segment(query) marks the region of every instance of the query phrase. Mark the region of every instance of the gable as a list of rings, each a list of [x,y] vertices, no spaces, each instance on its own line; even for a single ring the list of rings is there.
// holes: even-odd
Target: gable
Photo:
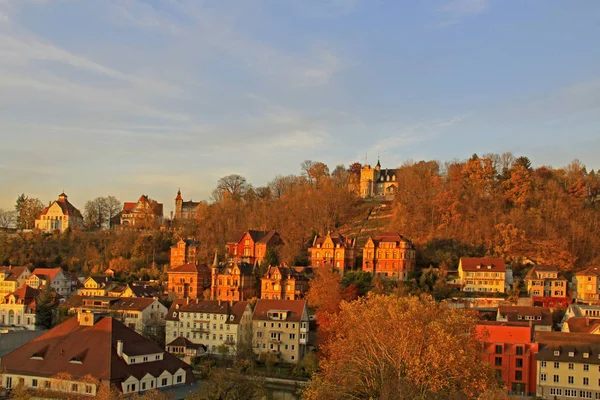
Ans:
[[[48,209],[46,213],[46,215],[53,216],[64,216],[63,210],[60,206],[55,200],[50,207]]]

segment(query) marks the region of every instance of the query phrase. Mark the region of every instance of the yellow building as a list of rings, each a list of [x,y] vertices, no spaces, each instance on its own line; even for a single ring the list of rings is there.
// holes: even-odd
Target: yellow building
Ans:
[[[536,340],[539,345],[539,350],[536,355],[537,369],[537,396],[541,398],[562,400],[571,399],[600,399],[599,377],[600,359],[600,336],[582,333],[548,332],[536,332]]]
[[[533,266],[528,272],[524,280],[527,290],[528,295],[531,297],[535,296],[544,297],[567,297],[567,292],[568,280],[561,275],[556,267],[550,266]]]
[[[116,284],[113,283],[112,278],[104,276],[90,276],[84,280],[82,288],[78,289],[77,294],[83,296],[108,296],[109,292]]]
[[[35,228],[47,232],[59,231],[63,232],[68,229],[79,229],[83,228],[83,217],[79,210],[72,205],[68,200],[68,196],[64,193],[61,193],[56,201],[53,202],[43,210],[38,219],[35,220]]]
[[[398,190],[397,175],[397,169],[382,169],[379,160],[374,168],[367,164],[362,166],[360,174],[360,197],[364,198],[377,197],[393,197]]]
[[[600,274],[600,267],[590,267],[585,270],[575,273],[572,279],[572,284],[573,296],[578,302],[589,303],[596,303],[600,302],[600,282],[598,278]]]
[[[309,331],[309,318],[306,300],[270,300],[260,299],[256,304],[253,316],[253,351],[260,356],[271,354],[276,356],[279,362],[290,363],[297,363],[303,358],[307,351]]]
[[[14,292],[25,284],[31,273],[27,267],[14,267],[10,266],[0,268],[0,299],[4,299],[7,295]]]
[[[8,295],[4,298],[4,302],[0,306],[0,325],[4,327],[17,327],[32,330],[36,329],[36,305],[35,307],[36,298],[40,293],[40,291],[25,285],[16,291]]]
[[[505,293],[506,267],[503,259],[495,258],[461,258],[459,262],[458,272],[459,276],[459,281],[462,286],[462,290],[466,292],[496,292]]]

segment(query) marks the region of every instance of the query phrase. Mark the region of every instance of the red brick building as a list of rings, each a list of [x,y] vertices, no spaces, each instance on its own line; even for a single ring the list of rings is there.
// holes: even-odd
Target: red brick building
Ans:
[[[284,300],[295,300],[302,299],[308,289],[309,276],[311,271],[311,267],[293,267],[271,266],[261,279],[261,299]]]
[[[356,239],[347,238],[337,232],[329,233],[325,236],[316,236],[313,241],[312,247],[309,248],[309,254],[312,267],[316,268],[325,266],[338,269],[341,273],[354,267]]]
[[[204,290],[210,288],[211,280],[211,270],[206,265],[185,264],[173,268],[167,272],[168,274],[168,292],[169,296],[177,298],[202,298]]]
[[[536,392],[536,380],[537,368],[535,356],[538,350],[538,344],[533,342],[534,329],[528,322],[507,322],[481,321],[476,327],[477,331],[484,339],[484,359],[490,362],[496,373],[498,380],[504,383],[506,390],[511,394],[533,396]]]
[[[265,231],[249,230],[241,235],[240,239],[235,239],[227,243],[226,247],[228,255],[231,261],[244,262],[253,265],[256,263],[262,263],[263,259],[270,248],[275,248],[283,244],[283,242],[278,232],[274,231]]]
[[[170,257],[170,263],[171,267],[174,267],[189,263],[194,264],[198,263],[196,258],[198,242],[189,239],[185,240],[181,239],[175,246],[171,246]]]
[[[236,301],[245,301],[257,296],[257,279],[254,274],[254,270],[253,265],[245,263],[235,263],[231,262],[221,266],[213,265],[211,269],[211,300]]]
[[[416,252],[412,243],[410,240],[395,232],[387,232],[379,235],[374,238],[369,237],[363,249],[363,270],[373,274],[377,274],[399,280],[403,280],[407,279],[409,271],[413,271],[416,266]]]

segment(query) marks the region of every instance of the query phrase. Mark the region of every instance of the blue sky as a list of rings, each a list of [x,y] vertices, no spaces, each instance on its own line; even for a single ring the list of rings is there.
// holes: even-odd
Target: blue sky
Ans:
[[[221,176],[237,172],[259,187],[278,174],[299,173],[303,159],[323,161],[331,167],[356,161],[375,163],[379,152],[384,167],[397,167],[407,160],[436,159],[440,160],[465,159],[474,153],[505,152],[529,156],[535,165],[563,166],[576,158],[592,169],[600,169],[600,0],[239,0],[0,0],[0,208],[11,208],[21,191],[48,203],[64,189],[80,210],[86,200],[111,194],[123,201],[135,201],[143,192],[160,201],[170,210],[179,186],[185,198],[206,199]]]

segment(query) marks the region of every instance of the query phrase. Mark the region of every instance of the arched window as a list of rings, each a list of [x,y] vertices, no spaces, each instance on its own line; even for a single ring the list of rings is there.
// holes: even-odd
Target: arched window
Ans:
[[[336,268],[339,268],[340,266],[340,261],[337,261],[336,264]]]
[[[389,258],[389,253],[387,250],[385,253],[385,258]]]
[[[320,252],[316,252],[316,257],[319,258],[321,257]]]
[[[326,252],[325,255],[326,258],[330,258],[331,257],[331,253],[330,252]]]
[[[341,253],[339,252],[336,253],[336,258],[341,258]]]

